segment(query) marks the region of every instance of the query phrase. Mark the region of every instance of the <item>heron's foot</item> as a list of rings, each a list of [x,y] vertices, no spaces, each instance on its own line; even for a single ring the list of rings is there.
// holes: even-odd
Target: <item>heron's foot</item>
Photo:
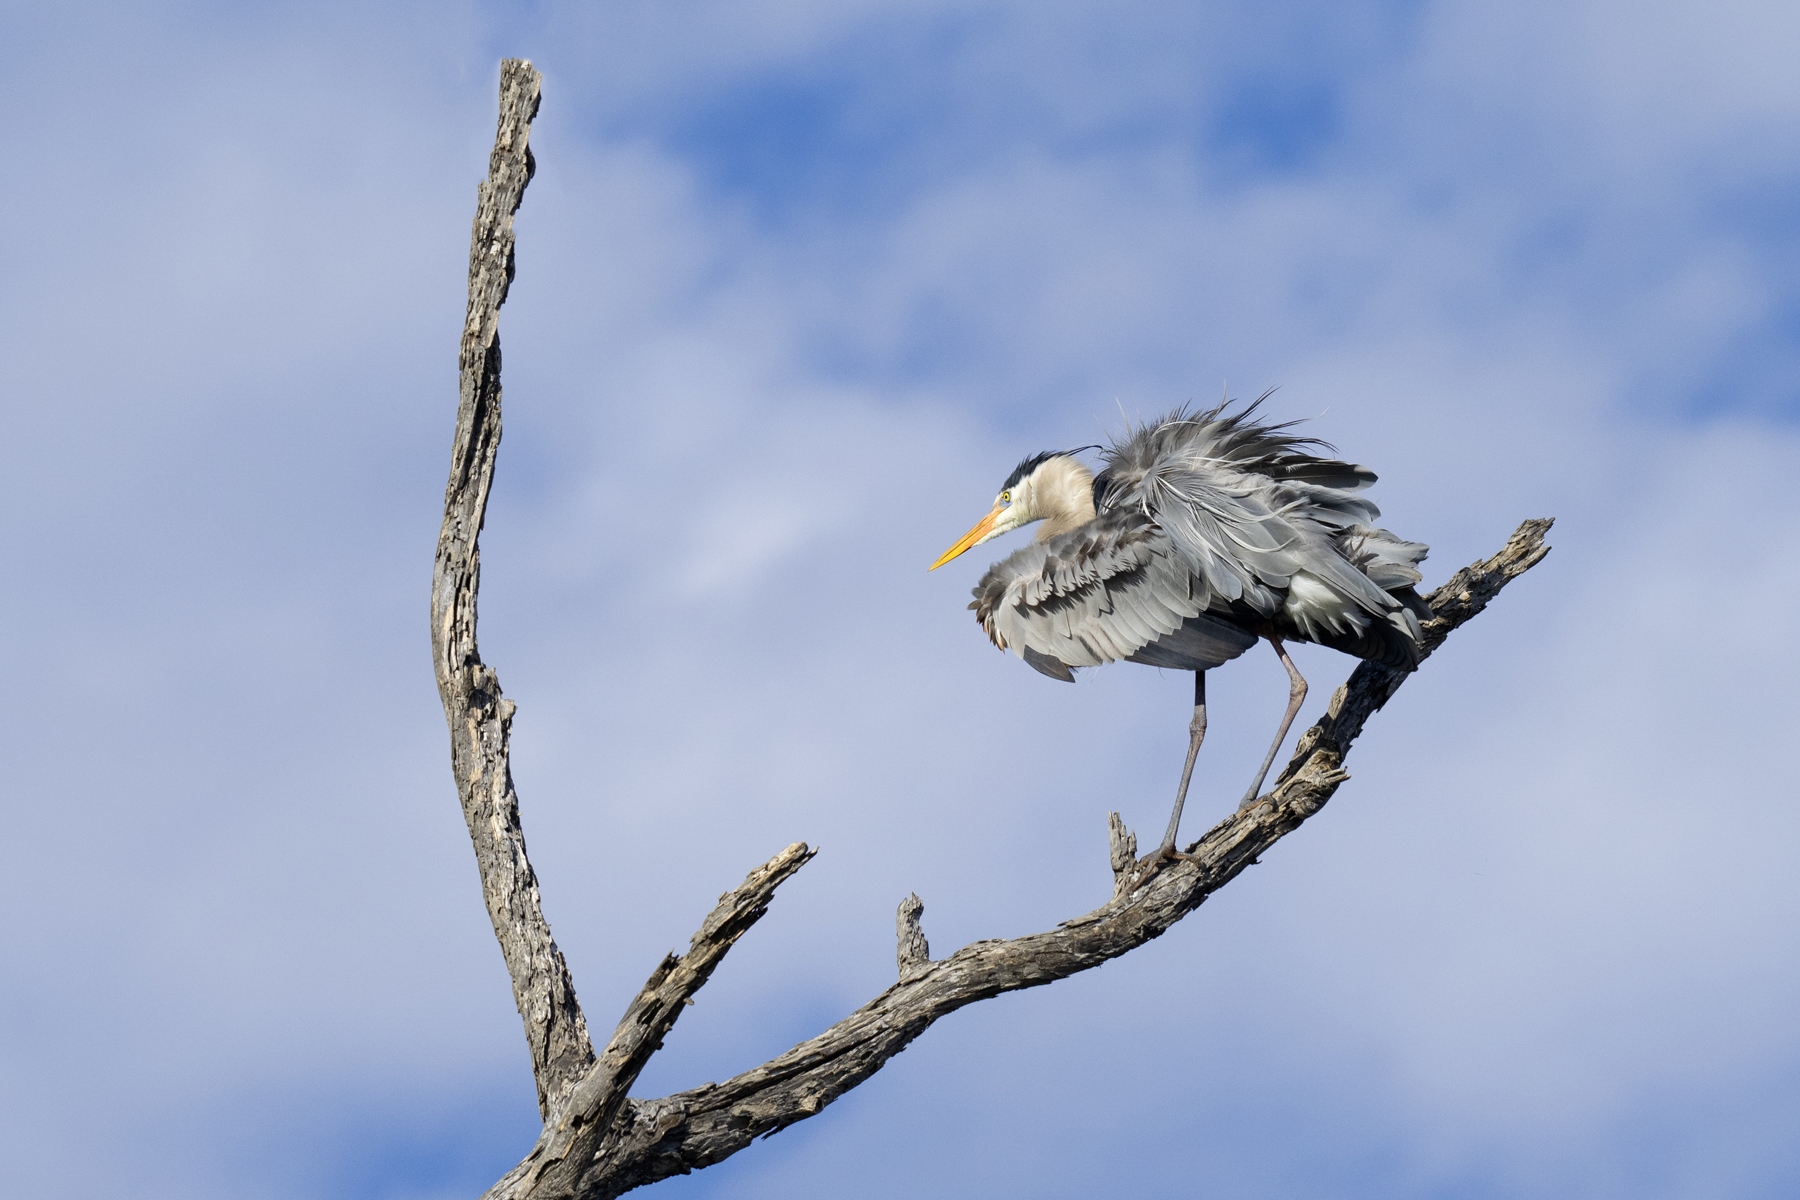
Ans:
[[[1137,863],[1128,892],[1133,891],[1146,885],[1168,865],[1176,861],[1199,862],[1198,857],[1178,850],[1171,845],[1165,844]]]

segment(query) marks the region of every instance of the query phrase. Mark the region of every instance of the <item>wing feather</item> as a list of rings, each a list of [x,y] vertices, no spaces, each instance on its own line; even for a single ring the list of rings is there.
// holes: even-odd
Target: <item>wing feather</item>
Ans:
[[[973,609],[994,643],[1060,679],[1043,664],[1050,659],[1067,668],[1086,667],[1129,658],[1172,638],[1177,646],[1161,657],[1184,669],[1207,669],[1241,653],[1257,639],[1221,618],[1203,616],[1204,602],[1212,593],[1207,585],[1196,586],[1165,531],[1140,513],[1125,511],[1108,513],[1071,532],[1025,547],[991,568],[976,588]]]

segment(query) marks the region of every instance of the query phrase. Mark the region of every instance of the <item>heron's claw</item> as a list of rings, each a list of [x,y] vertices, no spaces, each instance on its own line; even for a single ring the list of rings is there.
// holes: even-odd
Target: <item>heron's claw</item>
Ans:
[[[1175,860],[1198,862],[1198,857],[1175,849],[1172,845],[1163,845],[1137,864],[1127,894],[1145,886],[1156,877],[1168,862]]]

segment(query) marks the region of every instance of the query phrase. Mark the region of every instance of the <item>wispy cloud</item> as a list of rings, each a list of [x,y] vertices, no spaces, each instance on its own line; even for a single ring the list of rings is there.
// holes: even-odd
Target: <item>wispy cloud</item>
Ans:
[[[468,215],[491,129],[494,59],[523,52],[547,71],[537,177],[519,215],[520,273],[502,320],[508,427],[484,547],[484,651],[519,704],[516,769],[547,907],[597,1026],[757,856],[801,838],[824,846],[657,1056],[646,1092],[722,1077],[806,1037],[889,982],[893,903],[917,889],[936,948],[1051,925],[1104,895],[1104,811],[1158,824],[1185,744],[1181,678],[1124,666],[1055,687],[988,647],[962,605],[984,559],[924,573],[1020,456],[1186,400],[1283,385],[1274,403],[1377,470],[1387,523],[1433,544],[1432,579],[1491,549],[1521,516],[1557,515],[1556,551],[1379,716],[1334,807],[1170,936],[1100,973],[958,1015],[829,1113],[665,1192],[914,1195],[921,1155],[980,1195],[1176,1195],[1755,1197],[1792,1191],[1800,1078],[1789,793],[1777,755],[1800,651],[1786,631],[1796,547],[1783,489],[1797,445],[1794,17],[1774,7],[852,4],[470,7],[58,9],[22,23],[4,94],[15,268],[0,294],[11,377],[4,598],[12,758],[1,1113],[6,1177],[38,1195],[390,1196],[472,1194],[523,1152],[533,1126],[527,1068],[456,812],[425,646],[425,588],[448,449]],[[1286,681],[1253,660],[1220,672],[1197,821],[1222,812],[1279,712]],[[1318,705],[1348,664],[1322,650],[1302,656]]]

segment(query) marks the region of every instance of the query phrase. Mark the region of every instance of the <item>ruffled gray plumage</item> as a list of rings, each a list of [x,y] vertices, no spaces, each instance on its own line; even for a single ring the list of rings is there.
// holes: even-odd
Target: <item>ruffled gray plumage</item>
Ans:
[[[1193,415],[1182,409],[1128,434],[1102,453],[1107,466],[1094,480],[1095,517],[1082,527],[1023,548],[991,568],[975,589],[972,607],[995,645],[1013,650],[1042,672],[1067,680],[1070,670],[1121,659],[1186,670],[1208,670],[1244,652],[1264,635],[1315,642],[1403,669],[1416,666],[1425,607],[1414,590],[1427,549],[1374,526],[1380,510],[1358,492],[1377,480],[1368,468],[1311,453],[1328,445],[1255,420],[1256,403],[1230,414],[1222,406]]]

